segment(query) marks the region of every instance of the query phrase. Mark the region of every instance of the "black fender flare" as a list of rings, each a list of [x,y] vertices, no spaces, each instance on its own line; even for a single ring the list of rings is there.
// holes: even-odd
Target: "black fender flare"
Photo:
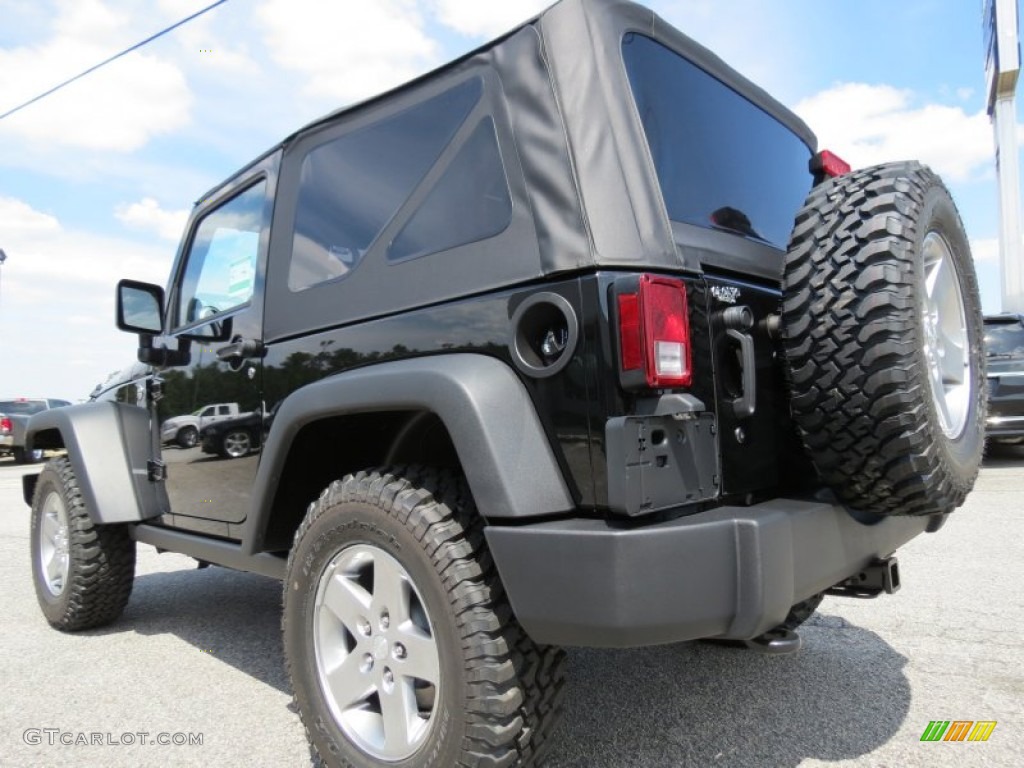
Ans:
[[[303,426],[329,417],[394,410],[423,410],[435,413],[447,428],[479,510],[488,518],[513,519],[568,512],[576,507],[526,388],[509,366],[497,359],[478,354],[456,353],[381,363],[332,376],[306,386],[289,395],[278,408],[264,446],[253,492],[254,506],[244,525],[242,540],[247,555],[260,552],[277,488],[292,443]]]
[[[150,418],[145,408],[109,401],[98,401],[43,411],[31,417],[26,430],[26,443],[29,448],[66,448],[90,518],[96,524],[107,524],[137,522],[170,512],[168,498],[163,483],[149,481],[147,465],[151,455]],[[31,505],[30,486],[34,487],[35,475],[25,484],[26,502]]]

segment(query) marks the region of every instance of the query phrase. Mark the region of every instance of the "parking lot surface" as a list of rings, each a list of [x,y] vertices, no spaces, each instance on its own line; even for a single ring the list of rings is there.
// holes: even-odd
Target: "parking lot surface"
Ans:
[[[553,768],[620,768],[636,766],[1022,766],[1024,756],[1024,451],[987,461],[973,495],[938,534],[919,537],[899,552],[903,588],[894,596],[867,601],[829,597],[801,632],[805,648],[795,656],[773,657],[701,643],[622,651],[571,650],[565,715],[547,765]],[[39,467],[20,467],[0,459],[0,574],[6,589],[0,632],[0,766],[308,766],[304,734],[291,705],[280,640],[280,585],[271,579],[214,568],[198,570],[193,559],[140,546],[135,589],[124,616],[111,627],[69,636],[50,629],[37,608],[30,576],[29,511],[21,498],[20,476]],[[920,742],[921,735],[932,720],[997,721],[987,742]]]

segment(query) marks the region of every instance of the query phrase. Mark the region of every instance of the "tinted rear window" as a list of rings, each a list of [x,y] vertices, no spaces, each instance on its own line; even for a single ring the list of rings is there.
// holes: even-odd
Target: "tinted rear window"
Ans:
[[[992,357],[1001,357],[1024,358],[1024,329],[1019,321],[1015,320],[1007,321],[985,321],[985,336],[984,340],[987,356]]]
[[[772,116],[677,53],[649,38],[629,33],[622,42],[625,66],[656,169],[668,213],[672,220],[735,233],[785,249],[796,214],[810,189],[813,180],[807,166],[812,152],[802,140]]]
[[[24,415],[31,415],[46,410],[47,408],[45,401],[37,400],[7,400],[5,401],[0,401],[0,413],[11,415],[15,414]]]

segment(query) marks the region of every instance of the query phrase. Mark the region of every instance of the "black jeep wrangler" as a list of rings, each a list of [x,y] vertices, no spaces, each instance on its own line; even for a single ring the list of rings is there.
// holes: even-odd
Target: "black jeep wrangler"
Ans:
[[[93,403],[41,413],[29,424],[32,447],[68,449],[27,482],[36,590],[45,616],[59,630],[79,630],[115,620],[130,597],[137,542],[281,579],[286,662],[315,763],[333,766],[500,766],[536,764],[559,712],[565,646],[627,647],[717,637],[780,653],[800,646],[794,629],[826,594],[872,596],[899,588],[894,550],[924,531],[935,531],[968,494],[978,470],[984,437],[985,381],[978,293],[966,236],[950,196],[934,173],[912,161],[849,172],[790,111],[645,8],[622,0],[563,0],[529,23],[417,81],[304,127],[202,198],[192,216],[167,288],[122,280],[118,292],[118,325],[140,335],[139,359],[150,369],[102,392]],[[160,444],[160,419],[211,402],[232,402],[266,420],[245,455],[229,460]]]

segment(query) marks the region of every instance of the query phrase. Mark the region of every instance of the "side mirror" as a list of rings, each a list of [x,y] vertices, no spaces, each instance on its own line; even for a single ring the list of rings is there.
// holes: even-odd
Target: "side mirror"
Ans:
[[[154,338],[163,332],[163,313],[164,293],[161,287],[151,284],[130,280],[120,280],[117,286],[117,312],[116,323],[118,328],[125,331],[137,333],[139,337],[139,345],[137,359],[144,364],[157,366],[174,365],[184,365],[188,363],[188,351],[186,342],[186,349],[175,352],[162,346],[154,347]]]
[[[163,328],[163,313],[164,293],[161,287],[151,284],[130,280],[120,280],[117,286],[117,327],[122,330],[149,336],[159,335]]]

